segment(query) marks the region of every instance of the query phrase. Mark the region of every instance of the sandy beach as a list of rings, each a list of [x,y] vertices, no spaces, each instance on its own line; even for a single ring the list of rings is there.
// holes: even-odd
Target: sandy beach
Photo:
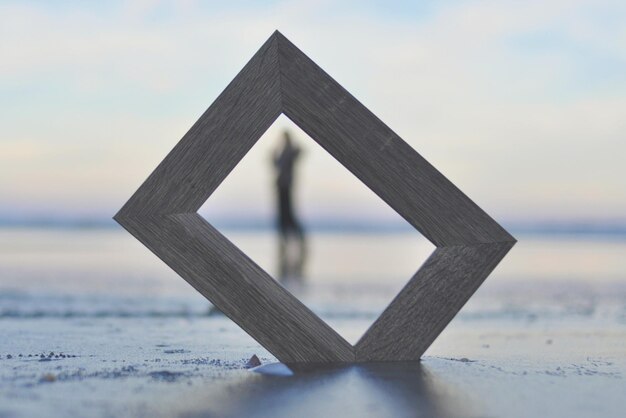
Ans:
[[[376,364],[340,366],[310,370],[290,369],[280,363],[228,319],[218,314],[209,314],[209,303],[121,230],[6,230],[1,231],[0,274],[0,417],[69,417],[145,416],[156,417],[327,416],[522,417],[622,417],[626,406],[626,289],[623,278],[626,241],[603,237],[520,237],[520,243],[425,354],[421,364]],[[429,245],[403,234],[334,237],[328,234],[313,237],[314,248],[320,248],[307,287],[298,291],[305,302],[352,342],[360,335],[402,283],[405,266],[392,260],[397,248],[408,247],[427,256]],[[333,245],[348,246],[353,243],[365,257],[369,250],[391,245],[389,253],[371,262],[371,275],[350,276],[355,269],[332,258]],[[272,262],[266,234],[234,234],[230,237],[261,262]],[[247,361],[256,354],[262,365],[248,370]]]
[[[82,1],[2,0],[0,4],[0,418],[363,418],[626,418],[626,1],[301,1],[210,1],[166,0]],[[355,361],[350,364],[281,364],[287,361]],[[358,363],[370,359],[420,361]]]

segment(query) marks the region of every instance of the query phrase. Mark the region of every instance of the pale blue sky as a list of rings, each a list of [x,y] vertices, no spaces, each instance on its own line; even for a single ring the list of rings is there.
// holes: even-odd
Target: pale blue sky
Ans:
[[[0,1],[0,216],[108,217],[113,215],[272,32],[280,30],[494,217],[506,220],[626,220],[626,4],[622,1],[536,1],[368,2],[300,1],[158,2]],[[388,216],[377,202],[314,147],[309,147],[303,166],[303,203],[312,218],[317,214],[347,216],[356,206],[368,217]],[[271,211],[266,156],[272,145],[270,138],[254,150],[216,197],[215,213],[226,214],[252,200]],[[249,186],[264,171],[265,183]]]

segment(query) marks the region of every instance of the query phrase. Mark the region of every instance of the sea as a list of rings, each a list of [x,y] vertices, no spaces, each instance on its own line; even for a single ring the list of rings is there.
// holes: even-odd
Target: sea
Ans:
[[[0,323],[28,318],[120,318],[149,317],[168,318],[201,317],[214,312],[209,302],[127,232],[118,227],[94,228],[6,227],[0,229]],[[528,320],[543,318],[575,319],[580,317],[626,323],[626,234],[515,233],[518,242],[458,315],[460,321],[509,319]],[[365,231],[324,231],[310,232],[307,237],[308,253],[303,281],[284,285],[328,323],[361,318],[366,325],[375,319],[434,250],[434,246],[415,231]],[[224,229],[222,233],[275,278],[278,268],[278,240],[271,229],[245,231]],[[346,338],[354,343],[366,329],[352,329]]]

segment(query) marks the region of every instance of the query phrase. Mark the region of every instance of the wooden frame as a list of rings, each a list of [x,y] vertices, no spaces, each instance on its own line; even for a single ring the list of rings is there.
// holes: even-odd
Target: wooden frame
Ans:
[[[281,34],[277,31],[272,35],[115,216],[116,220],[225,314],[281,361],[287,363],[314,362],[394,361],[418,360],[425,351],[514,244],[516,240],[381,121]],[[291,294],[196,212],[281,113],[287,116],[434,244],[437,248],[354,347]]]

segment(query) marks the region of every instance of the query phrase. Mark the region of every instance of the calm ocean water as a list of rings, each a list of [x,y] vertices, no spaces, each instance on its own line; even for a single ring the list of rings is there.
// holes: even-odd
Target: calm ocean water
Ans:
[[[80,317],[159,317],[204,316],[209,312],[210,304],[130,235],[121,229],[50,229],[0,228],[0,319],[6,321],[37,317],[73,318]],[[626,240],[607,236],[566,237],[533,235],[520,235],[518,243],[458,316],[462,320],[531,320],[535,318],[587,319],[610,320],[622,324],[626,322]],[[290,289],[306,304],[330,323],[352,318],[374,320],[433,250],[433,246],[416,233],[337,234],[320,233],[309,236],[310,254],[305,285]],[[267,232],[250,233],[226,231],[225,235],[272,275],[276,269],[276,244],[274,234]]]

